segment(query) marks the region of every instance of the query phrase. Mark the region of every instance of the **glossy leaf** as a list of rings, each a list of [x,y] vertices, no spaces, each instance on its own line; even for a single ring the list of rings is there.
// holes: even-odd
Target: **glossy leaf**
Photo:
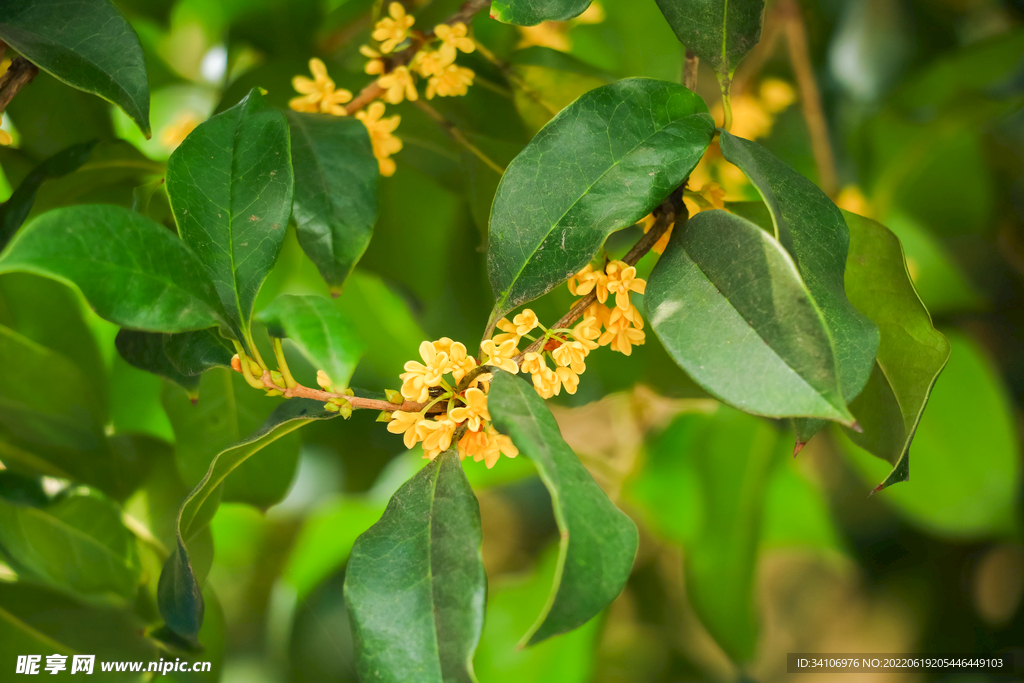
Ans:
[[[488,405],[496,429],[510,437],[521,453],[532,460],[551,496],[556,521],[561,534],[559,560],[551,596],[541,615],[523,638],[521,644],[532,645],[552,636],[577,628],[599,613],[619,595],[630,575],[638,542],[636,525],[611,502],[563,439],[554,418],[532,386],[519,378],[499,372],[495,377],[489,390]]]
[[[165,351],[165,334],[123,329],[118,332],[115,341],[116,349],[122,358],[134,367],[160,376],[175,382],[187,390],[191,395],[195,395],[199,382],[199,377],[186,375],[178,370],[171,362]]]
[[[501,22],[521,26],[532,26],[545,21],[565,21],[581,14],[590,6],[592,0],[491,0],[490,17]]]
[[[204,373],[199,380],[198,391],[187,396],[172,386],[164,387],[163,405],[172,425],[175,437],[175,460],[180,474],[188,490],[199,483],[218,454],[257,430],[285,400],[277,398],[269,398],[247,384],[241,374],[224,368]],[[265,509],[281,500],[285,495],[295,474],[299,455],[298,435],[288,435],[266,445],[258,457],[250,459],[238,467],[225,484],[223,495],[224,501],[243,502]]]
[[[194,376],[216,367],[230,367],[233,354],[224,338],[220,336],[216,329],[209,329],[176,334],[164,335],[164,350],[171,364],[180,372],[187,376]]]
[[[40,583],[89,600],[111,600],[123,603],[134,598],[141,576],[141,568],[134,537],[122,523],[120,510],[115,504],[97,494],[82,490],[72,490],[46,506],[36,506],[13,502],[0,496],[0,544],[5,556],[22,578]]]
[[[790,254],[828,326],[833,345],[843,397],[849,402],[859,394],[868,380],[879,344],[879,332],[874,323],[850,302],[844,289],[844,277],[850,240],[849,231],[841,212],[817,186],[783,163],[758,144],[722,131],[720,140],[723,156],[742,170],[755,186],[768,207],[776,237]],[[825,424],[819,420],[810,421],[796,420],[797,443],[805,442]]]
[[[711,140],[714,125],[701,98],[677,84],[647,79],[629,79],[590,91],[561,112],[544,127],[508,167],[497,190],[491,214],[487,262],[490,282],[495,298],[492,323],[512,309],[551,290],[588,263],[610,233],[635,223],[648,213],[689,175]]]
[[[288,126],[282,113],[268,107],[259,91],[254,90],[239,104],[199,125],[171,155],[167,169],[167,191],[182,240],[193,249],[214,284],[227,318],[240,340],[248,341],[249,324],[256,295],[276,260],[284,239],[291,208],[293,185]]]
[[[914,290],[899,241],[892,232],[872,220],[850,213],[844,213],[851,234],[850,253],[846,273],[846,290],[852,302],[878,325],[881,336],[875,367],[866,389],[850,406],[864,432],[850,432],[850,438],[857,444],[893,465],[893,471],[876,490],[909,478],[908,456],[910,445],[931,391],[950,354],[949,342],[932,325],[931,317]]]
[[[279,338],[289,338],[310,362],[319,370],[323,370],[331,380],[332,385],[339,389],[346,388],[365,346],[351,321],[328,299],[313,295],[281,295],[257,316],[259,321],[266,325],[271,336]]]
[[[213,327],[223,320],[216,294],[198,259],[173,233],[149,219],[118,206],[76,206],[53,210],[33,220],[20,231],[0,256],[0,272],[30,272],[73,284],[79,288],[100,316],[124,326],[148,331],[177,332]]]
[[[368,246],[377,216],[377,186],[379,171],[365,126],[353,118],[300,113],[289,110],[287,114],[291,137],[291,157],[296,179],[292,215],[296,223],[296,233],[302,247],[333,291],[338,291]]]
[[[1022,464],[1012,402],[996,371],[974,341],[958,330],[942,330],[950,345],[949,361],[934,387],[913,439],[913,479],[906,485],[888,488],[877,496],[911,522],[933,534],[962,539],[980,539],[1012,534],[1018,523]],[[888,474],[889,466],[852,443],[843,434],[842,445],[866,483],[873,485]]]
[[[475,681],[471,661],[483,627],[486,581],[481,553],[482,534],[478,503],[466,479],[457,452],[450,450],[439,456],[399,488],[392,497],[380,521],[363,534],[354,544],[346,571],[345,600],[350,614],[357,655],[357,669],[362,680],[443,682]]]
[[[8,0],[0,17],[0,38],[34,64],[71,86],[97,95],[118,106],[135,121],[144,134],[149,138],[149,91],[145,59],[138,37],[132,27],[109,0]]]
[[[839,388],[835,357],[824,318],[799,275],[795,263],[778,242],[750,221],[721,210],[702,211],[689,221],[685,231],[674,233],[666,250],[650,274],[644,302],[653,329],[670,355],[699,385],[722,400],[749,413],[774,417],[811,416],[853,423]]]
[[[92,141],[71,146],[47,159],[33,169],[25,178],[7,201],[0,205],[0,251],[4,248],[29,215],[38,189],[45,180],[66,175],[78,169],[90,156],[97,141]]]
[[[701,62],[710,65],[721,78],[730,79],[739,62],[760,40],[764,0],[656,0],[659,7],[681,43],[698,55]]]
[[[281,404],[255,433],[219,453],[210,465],[206,475],[184,501],[178,513],[176,524],[176,547],[165,564],[160,577],[157,596],[160,610],[168,628],[187,641],[195,642],[203,621],[204,605],[201,592],[187,549],[187,543],[209,523],[219,502],[221,489],[227,477],[249,458],[277,440],[314,420],[334,418],[337,414],[324,411],[321,403],[304,399],[291,399]]]

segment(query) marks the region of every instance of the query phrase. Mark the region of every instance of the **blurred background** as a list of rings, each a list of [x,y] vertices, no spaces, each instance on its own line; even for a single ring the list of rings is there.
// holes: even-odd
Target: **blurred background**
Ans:
[[[794,459],[788,425],[742,414],[707,397],[672,363],[653,336],[629,358],[603,350],[592,355],[578,393],[554,401],[563,434],[596,479],[640,527],[640,549],[628,587],[607,612],[580,629],[524,651],[515,647],[545,601],[555,569],[556,531],[546,491],[526,458],[464,465],[481,503],[489,594],[485,631],[474,663],[480,681],[631,682],[784,680],[787,652],[882,653],[1015,653],[1024,662],[1024,545],[1021,488],[1021,425],[1024,383],[1024,4],[1019,0],[768,0],[762,41],[740,67],[734,87],[735,134],[754,139],[827,190],[843,208],[876,218],[900,236],[917,290],[953,348],[911,448],[911,480],[868,497],[890,469],[835,432],[822,432]],[[151,193],[150,214],[172,225],[160,182],[168,155],[196,125],[260,85],[278,107],[295,95],[289,82],[319,56],[338,85],[356,92],[369,82],[360,53],[383,3],[372,0],[114,0],[137,30],[145,49],[152,92],[153,138],[147,141],[123,113],[42,73],[9,105],[2,122],[15,144],[0,150],[0,201],[29,178],[39,185],[32,215],[74,202],[133,204],[133,193]],[[231,683],[355,681],[352,642],[342,596],[345,560],[354,538],[379,518],[391,493],[424,462],[362,410],[350,420],[315,423],[254,459],[247,476],[260,483],[263,505],[225,502],[213,520],[207,551],[207,621],[201,636],[219,679]],[[369,249],[338,301],[373,343],[352,384],[372,390],[398,387],[397,374],[422,340],[449,336],[474,348],[491,306],[482,253],[489,209],[499,177],[414,105],[388,107],[402,116],[396,174],[381,179],[379,220]],[[478,15],[472,29],[498,63],[475,53],[458,57],[478,75],[467,97],[434,99],[432,105],[500,166],[507,164],[551,115],[516,84],[524,83],[558,109],[596,86],[633,75],[679,81],[683,52],[653,0],[598,0],[577,20],[516,29]],[[163,537],[182,497],[207,468],[183,391],[125,364],[113,349],[115,327],[96,318],[69,289],[28,275],[0,276],[0,322],[69,359],[96,380],[109,407],[109,434],[143,434],[151,466],[141,486],[123,500],[124,511]],[[121,618],[21,582],[0,562],[0,606],[78,651],[134,651],[118,642],[144,614]],[[220,369],[204,375],[198,409],[237,437],[252,431],[275,405]],[[291,234],[256,308],[283,292],[327,292]],[[732,201],[757,198],[739,173],[711,152],[694,175],[720,183]],[[430,28],[459,7],[454,0],[405,1],[419,28]],[[871,681],[988,681],[984,673],[870,674]],[[564,287],[532,305],[544,322],[556,319],[572,302]],[[718,83],[702,68],[697,89],[717,113]],[[607,250],[624,253],[641,232],[637,226],[611,236]],[[79,144],[67,166],[37,166],[56,153]]]

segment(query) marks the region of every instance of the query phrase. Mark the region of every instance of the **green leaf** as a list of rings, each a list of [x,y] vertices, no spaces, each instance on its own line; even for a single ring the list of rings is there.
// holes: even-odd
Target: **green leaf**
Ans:
[[[489,410],[497,429],[510,437],[520,452],[532,460],[551,496],[556,520],[561,534],[559,559],[554,585],[545,609],[521,641],[521,645],[532,645],[552,636],[572,630],[584,624],[606,607],[619,595],[629,577],[638,545],[637,529],[631,519],[611,502],[563,439],[554,418],[532,386],[519,378],[499,372],[493,380],[488,399]]]
[[[533,46],[514,53],[511,63],[511,71],[526,87],[515,87],[513,91],[516,107],[523,119],[533,131],[539,130],[557,113],[588,91],[606,85],[613,79],[596,69],[565,53],[547,47]]]
[[[255,89],[239,104],[199,125],[170,156],[167,171],[167,191],[182,240],[193,249],[209,275],[234,333],[251,346],[249,327],[254,301],[282,246],[291,209],[293,185],[288,126],[282,113],[268,107],[259,91]]]
[[[0,38],[30,61],[72,87],[95,94],[118,106],[133,119],[146,136],[150,136],[149,113],[149,91],[144,54],[138,37],[131,26],[109,0],[8,0],[0,18]]]
[[[773,417],[812,416],[852,424],[854,420],[842,398],[833,348],[824,319],[788,253],[770,235],[746,219],[720,210],[702,211],[687,223],[685,231],[676,231],[649,278],[644,302],[652,327],[671,357],[704,389],[745,412]]]
[[[266,325],[270,335],[277,338],[289,338],[309,361],[319,370],[323,370],[331,380],[332,386],[339,389],[346,388],[364,349],[364,344],[351,321],[330,300],[314,295],[281,295],[257,316],[259,321]]]
[[[195,395],[200,379],[196,376],[188,376],[178,370],[170,361],[165,350],[165,335],[160,333],[121,329],[115,339],[115,347],[122,358],[134,367],[161,376],[178,384],[188,391],[190,395]]]
[[[1013,405],[997,372],[974,341],[959,331],[943,330],[951,348],[948,363],[934,387],[913,439],[914,475],[911,484],[888,488],[878,496],[915,525],[933,534],[960,539],[982,539],[1011,534],[1019,523],[1021,465]],[[865,481],[873,485],[888,474],[889,466],[851,442],[842,434],[841,443]]]
[[[86,489],[75,489],[42,507],[15,503],[0,496],[0,546],[5,556],[22,579],[38,582],[88,600],[124,602],[134,599],[141,576],[141,568],[134,537],[121,522],[121,512],[114,503]]]
[[[760,40],[764,0],[655,0],[680,42],[697,55],[702,63],[710,65],[721,80],[729,80],[741,60]]]
[[[353,547],[346,571],[344,593],[352,624],[357,656],[357,669],[362,680],[439,682],[475,681],[471,661],[483,627],[486,584],[481,552],[482,534],[479,505],[464,474],[458,454],[451,449],[436,458],[397,490],[379,522],[359,537]]]
[[[780,161],[760,145],[722,131],[720,140],[723,156],[742,170],[759,191],[769,210],[775,235],[792,257],[812,297],[823,315],[832,340],[842,395],[848,402],[856,397],[868,381],[879,344],[879,331],[869,318],[852,305],[844,289],[844,277],[850,240],[849,231],[841,212],[817,186]],[[795,420],[798,445],[805,442],[825,424],[819,420]]]
[[[175,438],[175,459],[180,474],[187,487],[192,488],[205,476],[211,463],[218,454],[257,430],[285,400],[267,397],[247,384],[241,374],[225,368],[210,371],[201,376],[197,394],[185,395],[171,386],[164,386],[163,405],[173,427]],[[286,436],[264,447],[259,457],[248,460],[237,469],[225,485],[223,498],[227,501],[243,502],[265,509],[283,499],[294,476],[299,454],[299,443],[295,436]]]
[[[95,205],[68,207],[51,211],[33,220],[19,232],[0,257],[0,272],[30,272],[73,284],[79,288],[100,316],[123,326],[150,331],[179,332],[216,326],[223,319],[215,292],[198,259],[173,233],[149,219],[121,207]]]
[[[590,6],[592,0],[492,0],[490,12],[490,17],[501,22],[521,26],[532,26],[545,21],[565,21],[581,14]]]
[[[916,293],[909,276],[899,240],[885,227],[869,219],[844,211],[851,238],[845,281],[849,299],[879,327],[881,338],[873,373],[866,389],[850,406],[862,429],[862,433],[851,432],[849,436],[858,445],[893,465],[893,470],[875,491],[909,478],[908,456],[911,442],[932,389],[950,354],[950,346],[944,336],[933,327],[931,317]]]
[[[47,179],[64,176],[77,170],[90,156],[97,141],[91,141],[69,147],[47,159],[34,168],[19,185],[9,199],[0,206],[0,251],[8,243],[29,215],[39,186]]]
[[[545,126],[509,166],[500,183],[492,208],[487,261],[490,283],[496,299],[491,323],[521,304],[545,294],[588,263],[610,233],[638,222],[683,182],[700,159],[713,136],[713,122],[701,98],[677,84],[647,79],[629,79],[590,91],[561,112]]]
[[[187,376],[194,376],[216,367],[230,367],[233,353],[216,329],[212,329],[165,335],[164,340],[164,350],[172,366]]]
[[[338,291],[368,246],[377,216],[377,186],[379,170],[365,126],[359,121],[352,118],[300,113],[289,110],[287,115],[291,136],[291,158],[296,178],[293,211],[299,243],[333,291]]]
[[[221,488],[228,476],[249,458],[277,440],[314,420],[329,419],[338,415],[323,410],[322,403],[305,399],[291,399],[281,404],[255,433],[219,453],[210,464],[206,475],[184,501],[178,513],[176,523],[176,546],[161,572],[157,595],[160,612],[168,628],[187,641],[194,644],[203,621],[204,604],[186,544],[208,524],[219,504]]]

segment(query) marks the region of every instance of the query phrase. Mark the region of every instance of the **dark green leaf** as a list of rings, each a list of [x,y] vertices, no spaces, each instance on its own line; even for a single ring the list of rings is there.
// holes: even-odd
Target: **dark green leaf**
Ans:
[[[172,233],[149,219],[119,207],[98,205],[69,207],[51,211],[35,219],[22,229],[0,257],[0,273],[17,271],[34,273],[76,285],[102,317],[124,326],[151,331],[174,332],[208,328],[222,322],[217,295],[196,256]]]
[[[213,282],[228,320],[239,340],[250,344],[249,324],[256,295],[276,260],[285,236],[291,209],[293,182],[287,122],[280,112],[268,107],[259,91],[254,90],[239,104],[199,125],[171,155],[167,170],[167,191],[182,240],[194,250]]]
[[[518,450],[533,461],[551,495],[556,521],[561,532],[559,561],[552,592],[543,612],[522,640],[522,644],[534,644],[552,636],[572,630],[585,623],[610,604],[621,592],[630,574],[638,542],[636,525],[611,502],[563,439],[554,418],[532,386],[519,378],[499,372],[495,377],[489,391],[488,406],[496,428],[511,437]]]
[[[379,171],[365,126],[355,119],[325,115],[299,113],[289,110],[287,114],[291,135],[291,157],[296,179],[293,211],[299,243],[333,291],[338,291],[369,244],[377,214],[377,185]]]
[[[175,459],[182,478],[188,488],[194,487],[204,476],[216,455],[257,430],[285,400],[267,397],[247,384],[241,374],[227,369],[216,369],[201,375],[197,395],[186,396],[171,385],[164,388],[163,405],[172,424],[175,437]],[[287,435],[265,446],[258,457],[246,460],[225,484],[223,497],[225,501],[244,502],[264,509],[280,501],[284,496],[293,478],[298,461],[299,447],[297,436]]]
[[[779,243],[753,223],[722,210],[702,211],[689,221],[684,231],[676,232],[652,272],[646,289],[645,304],[653,329],[670,355],[699,385],[722,400],[749,413],[774,417],[813,416],[850,424],[854,421],[840,392],[834,352],[823,315],[814,302],[793,261]]]
[[[491,18],[506,23],[522,26],[532,26],[545,21],[564,21],[580,15],[590,6],[592,0],[492,0],[490,14]]]
[[[36,193],[43,181],[49,178],[64,176],[78,169],[90,156],[96,141],[74,145],[49,158],[34,168],[19,185],[9,199],[0,206],[0,250],[2,250],[17,231],[28,216],[33,204]]]
[[[1012,534],[1019,522],[1020,477],[1022,468],[1013,405],[995,369],[975,342],[958,330],[943,330],[950,346],[949,361],[934,387],[913,439],[914,477],[908,485],[887,488],[879,497],[916,525],[934,534],[963,539],[982,539]],[[865,481],[872,485],[889,475],[890,466],[852,443],[841,432],[844,448]]]
[[[187,376],[199,375],[208,370],[217,367],[230,367],[233,354],[224,338],[216,330],[212,329],[165,335],[164,342],[164,350],[171,364],[181,373]]]
[[[351,321],[330,300],[314,295],[281,295],[258,315],[258,320],[266,325],[271,336],[279,338],[288,337],[309,361],[319,370],[323,370],[331,380],[332,386],[339,389],[346,388],[365,346]]]
[[[9,562],[23,579],[37,582],[89,600],[111,600],[122,603],[133,599],[141,577],[141,568],[134,537],[121,522],[121,512],[115,504],[97,494],[82,490],[73,490],[50,504],[40,507],[15,503],[0,497],[0,546]]]
[[[109,0],[8,0],[0,14],[0,38],[33,63],[62,81],[78,89],[93,93],[118,106],[133,119],[146,136],[150,136],[149,115],[149,92],[144,55],[138,38],[131,26]]]
[[[118,333],[115,339],[115,346],[121,357],[131,365],[139,369],[156,374],[177,383],[194,396],[199,384],[199,377],[185,375],[172,364],[165,351],[165,334],[161,333],[122,329]]]
[[[357,654],[357,669],[362,679],[401,683],[408,681],[447,683],[475,681],[471,661],[483,627],[486,581],[481,553],[482,533],[478,503],[466,479],[457,453],[452,449],[439,456],[395,491],[381,520],[356,540],[347,566],[344,594],[353,628]]]
[[[949,342],[933,327],[930,315],[918,297],[909,276],[899,241],[892,232],[874,221],[851,213],[844,213],[850,229],[850,252],[846,273],[846,289],[851,301],[880,327],[881,340],[873,373],[866,389],[850,406],[864,432],[848,434],[855,443],[893,465],[893,471],[876,490],[909,478],[908,454],[911,442],[933,386],[950,354]]]
[[[738,63],[760,40],[764,0],[656,0],[659,7],[681,43],[698,56],[701,62],[710,65],[721,79],[730,79]]]
[[[742,170],[759,191],[770,212],[775,235],[792,257],[810,293],[821,312],[830,332],[843,398],[849,402],[859,394],[868,380],[879,344],[879,331],[869,318],[851,304],[844,289],[844,277],[850,240],[849,232],[841,212],[818,187],[776,158],[762,146],[722,131],[720,140],[723,156]],[[805,442],[825,424],[819,420],[795,420],[798,444]]]
[[[629,79],[588,92],[552,119],[508,167],[498,188],[491,214],[487,263],[491,286],[496,299],[492,322],[514,308],[551,290],[589,262],[611,232],[629,226],[647,214],[685,179],[702,156],[713,135],[713,123],[701,98],[677,84],[647,79]]]
[[[222,485],[230,474],[249,458],[277,440],[314,420],[334,418],[337,414],[323,410],[323,404],[305,399],[292,399],[281,404],[255,433],[219,453],[210,464],[206,475],[184,501],[178,513],[176,524],[177,545],[165,564],[159,580],[158,597],[160,612],[169,628],[187,641],[194,643],[202,625],[204,606],[202,596],[188,552],[186,544],[208,524],[219,503]]]

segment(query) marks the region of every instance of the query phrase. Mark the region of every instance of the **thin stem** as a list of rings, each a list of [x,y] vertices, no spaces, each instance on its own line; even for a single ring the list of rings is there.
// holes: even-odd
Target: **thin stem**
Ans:
[[[36,66],[23,57],[18,57],[12,61],[8,69],[0,79],[0,113],[2,113],[14,96],[38,74],[39,70]]]
[[[278,369],[282,376],[285,382],[287,387],[293,387],[298,386],[298,382],[293,377],[288,366],[286,359],[283,352],[282,340],[277,337],[272,337],[272,345],[276,360],[278,365]]]
[[[482,161],[486,165],[500,175],[504,174],[504,168],[500,166],[490,159],[486,154],[467,139],[454,123],[450,122],[439,112],[421,99],[415,101],[415,105],[441,126],[449,135],[454,140],[460,144]]]
[[[838,191],[838,180],[834,154],[819,91],[810,57],[806,29],[800,7],[792,0],[780,0],[778,8],[784,19],[784,28],[787,40],[789,59],[800,90],[802,112],[808,127],[820,185],[823,191],[832,198]]]
[[[242,374],[248,384],[253,387],[259,389],[265,388],[263,383],[254,377],[250,365],[250,359],[246,353],[244,347],[236,340],[231,340],[234,346],[239,359],[239,370]]]
[[[733,118],[731,103],[731,97],[730,92],[731,80],[728,76],[719,78],[721,93],[721,97],[723,112],[723,128],[727,131],[731,129]]]
[[[268,370],[269,366],[264,362],[254,341],[252,336],[251,331],[245,331],[245,341],[250,351],[253,360],[264,370]]]

